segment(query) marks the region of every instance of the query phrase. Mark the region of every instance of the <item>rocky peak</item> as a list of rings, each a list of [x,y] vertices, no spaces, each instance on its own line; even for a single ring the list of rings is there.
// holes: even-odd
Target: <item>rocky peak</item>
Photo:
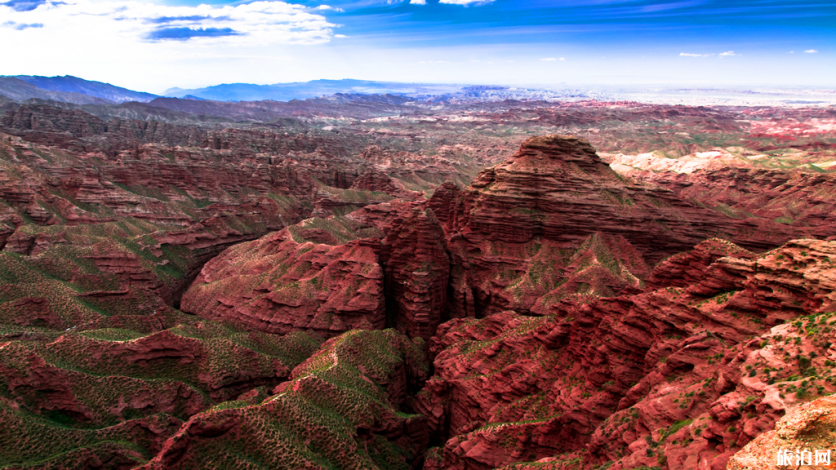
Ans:
[[[527,157],[543,157],[567,161],[582,162],[603,163],[590,143],[585,139],[570,135],[553,134],[544,136],[536,136],[528,139],[521,144],[520,149],[510,160],[515,160]]]
[[[443,223],[447,223],[456,204],[462,193],[458,186],[452,182],[445,182],[435,190],[427,205],[432,210],[439,221]]]

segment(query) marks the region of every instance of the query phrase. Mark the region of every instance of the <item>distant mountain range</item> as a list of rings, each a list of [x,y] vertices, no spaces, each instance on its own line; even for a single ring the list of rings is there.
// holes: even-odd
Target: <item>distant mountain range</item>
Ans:
[[[20,75],[6,78],[14,78],[48,91],[64,93],[74,93],[102,99],[114,103],[121,103],[133,101],[140,102],[148,102],[158,97],[149,93],[135,91],[101,82],[86,80],[71,76],[51,77]]]
[[[81,93],[68,91],[56,91],[42,88],[15,77],[0,77],[0,95],[15,101],[23,101],[31,99],[35,99],[50,100],[80,105],[93,104],[113,104],[113,102],[102,98]]]
[[[0,76],[0,95],[15,101],[34,99],[50,100],[79,105],[121,104],[131,102],[149,103],[153,106],[155,100],[162,98],[175,98],[192,101],[239,102],[272,101],[278,102],[333,97],[340,101],[372,100],[392,103],[393,97],[400,97],[412,100],[442,102],[522,100],[545,100],[601,98],[593,93],[581,90],[566,90],[558,91],[500,86],[440,84],[402,83],[350,79],[334,80],[323,79],[306,82],[281,83],[270,85],[260,85],[244,83],[224,84],[204,88],[192,89],[171,88],[161,96],[131,90],[106,83],[86,80],[71,76],[52,77],[20,75],[16,76]],[[173,107],[191,107],[188,103]]]
[[[333,80],[322,79],[305,82],[284,83],[269,85],[259,85],[243,83],[223,84],[204,88],[192,89],[171,88],[165,92],[165,96],[181,98],[197,98],[216,101],[257,101],[264,100],[285,101],[313,98],[338,94],[394,94],[414,96],[418,95],[435,96],[459,92],[465,86],[461,85],[429,84],[419,84],[384,82],[351,79]]]

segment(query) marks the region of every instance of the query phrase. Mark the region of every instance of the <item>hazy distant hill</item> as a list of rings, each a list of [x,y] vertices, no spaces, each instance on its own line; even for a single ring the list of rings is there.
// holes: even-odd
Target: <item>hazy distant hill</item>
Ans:
[[[331,96],[288,101],[270,100],[248,101],[235,102],[231,101],[188,99],[165,97],[158,98],[147,104],[150,106],[200,116],[212,116],[244,121],[254,121],[269,122],[286,116],[311,117],[324,113],[330,115],[336,114],[344,117],[362,119],[385,115],[397,115],[403,112],[415,110],[416,100],[407,97],[395,95],[344,94],[339,93]]]
[[[75,104],[112,104],[112,101],[98,97],[72,92],[67,92],[47,90],[13,77],[4,77],[0,76],[0,94],[12,100],[19,101],[24,101],[30,99],[38,99],[51,100]]]
[[[74,76],[53,77],[33,76],[21,75],[9,78],[16,78],[45,90],[68,93],[69,92],[95,97],[118,103],[133,101],[142,102],[149,102],[158,96],[148,93],[135,91],[101,82],[85,80]]]
[[[381,94],[436,95],[448,93],[455,93],[463,88],[459,85],[450,85],[418,84],[383,82],[350,79],[336,80],[327,80],[323,79],[306,82],[299,82],[268,85],[259,85],[243,83],[224,84],[198,89],[187,89],[173,88],[166,91],[165,96],[182,98],[188,95],[193,99],[198,98],[219,101],[258,101],[262,100],[289,101],[295,99],[305,99],[342,93],[349,94]]]

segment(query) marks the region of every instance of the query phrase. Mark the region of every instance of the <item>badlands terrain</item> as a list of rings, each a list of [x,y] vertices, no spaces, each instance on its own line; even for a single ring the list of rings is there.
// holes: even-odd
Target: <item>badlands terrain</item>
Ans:
[[[774,468],[779,449],[832,449],[836,420],[836,292],[836,110],[832,107],[699,107],[600,101],[479,100],[460,94],[439,101],[387,94],[341,94],[304,100],[224,102],[170,97],[124,102],[21,84],[0,99],[0,467],[19,469],[541,469],[750,470]]]

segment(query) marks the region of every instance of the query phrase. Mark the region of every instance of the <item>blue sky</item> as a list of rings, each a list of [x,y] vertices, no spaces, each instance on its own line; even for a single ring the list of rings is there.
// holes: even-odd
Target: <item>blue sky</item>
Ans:
[[[378,80],[554,86],[620,85],[836,87],[836,2],[749,0],[740,1],[518,0],[302,0],[247,2],[176,0],[0,0],[0,43],[20,45],[4,61],[0,74],[75,75],[156,93],[173,86],[194,87],[233,82],[275,83],[325,78],[357,78]]]

